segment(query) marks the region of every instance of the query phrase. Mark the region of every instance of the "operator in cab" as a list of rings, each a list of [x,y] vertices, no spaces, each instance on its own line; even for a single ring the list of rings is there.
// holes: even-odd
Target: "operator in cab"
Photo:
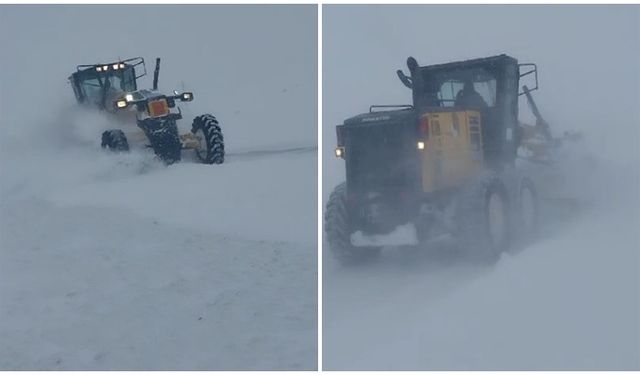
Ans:
[[[481,109],[485,109],[488,107],[485,101],[479,93],[475,90],[474,85],[471,79],[466,79],[463,88],[457,93],[455,102],[455,106],[464,108]]]

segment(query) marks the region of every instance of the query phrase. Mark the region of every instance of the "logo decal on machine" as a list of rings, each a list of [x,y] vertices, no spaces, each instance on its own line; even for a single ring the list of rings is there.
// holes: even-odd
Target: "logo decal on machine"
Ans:
[[[362,122],[372,122],[381,121],[385,121],[390,119],[390,116],[378,116],[376,117],[367,117],[362,119]]]

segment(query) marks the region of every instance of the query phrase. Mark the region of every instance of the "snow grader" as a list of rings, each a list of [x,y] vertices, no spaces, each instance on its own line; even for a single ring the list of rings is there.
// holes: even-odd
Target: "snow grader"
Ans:
[[[123,125],[124,129],[112,129],[103,132],[101,142],[103,148],[118,152],[129,151],[129,140],[139,141],[152,148],[157,156],[168,165],[180,161],[182,149],[193,149],[201,162],[208,164],[220,164],[224,162],[224,140],[220,126],[216,118],[208,113],[194,118],[190,133],[178,134],[177,120],[182,119],[182,111],[177,105],[177,101],[190,102],[194,97],[192,92],[174,92],[168,96],[157,91],[160,66],[160,58],[156,59],[152,89],[139,89],[138,80],[147,73],[144,58],[138,57],[129,59],[112,62],[77,66],[76,70],[69,78],[77,103],[87,107],[100,110],[110,114],[112,118]]]
[[[412,56],[407,61],[409,75],[397,70],[400,81],[412,91],[413,104],[409,105],[370,106],[369,112],[352,117],[336,127],[337,139],[336,156],[345,160],[346,181],[335,188],[330,197],[325,210],[325,231],[330,250],[338,260],[347,263],[359,262],[376,256],[385,245],[420,245],[442,234],[453,235],[467,252],[484,260],[493,260],[517,243],[528,241],[536,234],[538,222],[538,194],[533,180],[516,162],[520,157],[544,163],[557,143],[550,135],[549,127],[537,110],[530,92],[538,89],[537,65],[533,64],[520,64],[517,59],[504,55],[421,67]],[[518,97],[525,94],[537,119],[535,126],[518,122]],[[524,78],[533,82],[532,88],[520,85]]]

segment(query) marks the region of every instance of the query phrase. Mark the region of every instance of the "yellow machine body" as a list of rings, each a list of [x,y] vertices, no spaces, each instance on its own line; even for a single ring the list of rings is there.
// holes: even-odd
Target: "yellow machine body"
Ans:
[[[422,188],[424,193],[429,193],[444,189],[460,186],[481,171],[483,164],[481,121],[480,113],[476,111],[443,111],[426,113],[420,118],[421,125],[425,123],[428,135],[424,141],[424,147],[420,151],[422,178]]]

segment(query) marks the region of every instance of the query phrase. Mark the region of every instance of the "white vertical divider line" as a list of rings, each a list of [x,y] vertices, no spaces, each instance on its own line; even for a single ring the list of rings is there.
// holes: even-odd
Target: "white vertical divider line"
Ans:
[[[318,313],[317,317],[318,325],[318,330],[317,334],[318,344],[317,356],[318,364],[318,371],[322,371],[322,341],[322,282],[323,278],[322,265],[322,240],[323,236],[322,203],[322,152],[323,148],[322,143],[322,122],[323,116],[322,97],[322,61],[323,57],[322,52],[322,10],[323,4],[322,0],[318,0],[317,6],[318,12],[318,33],[317,37],[318,59],[318,105],[317,110],[318,124],[317,128],[318,134],[317,138],[318,148],[318,182],[318,246],[317,250],[318,260],[317,270],[318,274]]]

